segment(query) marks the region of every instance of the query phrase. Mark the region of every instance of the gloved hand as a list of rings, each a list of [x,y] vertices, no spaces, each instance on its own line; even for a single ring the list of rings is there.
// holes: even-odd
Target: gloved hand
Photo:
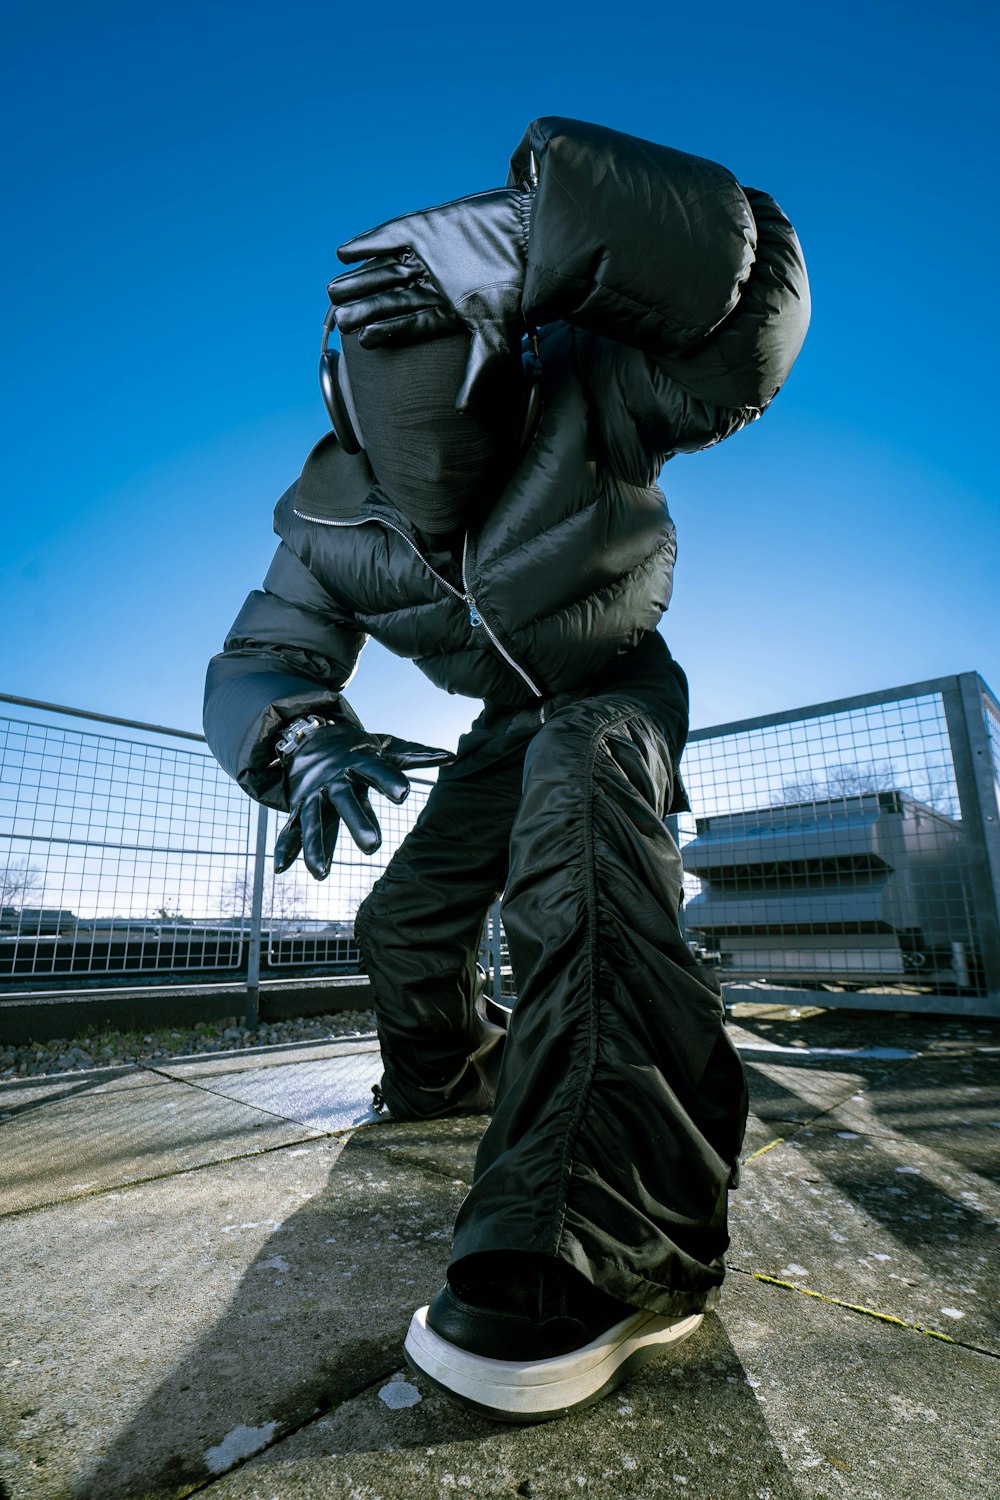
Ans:
[[[375,852],[382,842],[381,829],[369,802],[369,789],[375,788],[396,804],[403,802],[411,787],[402,770],[443,765],[453,760],[452,752],[398,739],[389,735],[374,735],[351,723],[325,724],[304,741],[287,762],[285,776],[291,815],[278,834],[274,851],[274,869],[279,874],[289,867],[301,850],[309,873],[319,880],[327,878],[342,818],[357,845],[366,855]]]
[[[466,328],[472,336],[472,348],[455,408],[462,413],[470,407],[474,387],[493,363],[518,350],[525,327],[521,304],[524,280],[532,194],[530,189],[497,189],[398,218],[350,240],[339,248],[338,257],[346,263],[364,258],[368,263],[331,281],[328,290],[341,333],[357,333],[364,348],[411,344]]]

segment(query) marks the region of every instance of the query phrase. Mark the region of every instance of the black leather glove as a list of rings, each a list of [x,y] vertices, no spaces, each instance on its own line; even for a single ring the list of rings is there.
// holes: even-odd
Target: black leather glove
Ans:
[[[318,880],[327,878],[342,818],[357,845],[366,855],[377,851],[382,841],[381,829],[369,802],[369,790],[375,788],[396,804],[403,802],[411,787],[402,770],[444,765],[454,758],[451,752],[383,735],[374,735],[351,723],[326,724],[304,741],[287,762],[285,777],[291,815],[278,834],[274,851],[274,868],[278,874],[289,868],[301,850],[308,871]]]
[[[472,335],[472,348],[455,408],[461,413],[471,406],[475,386],[493,363],[518,350],[525,327],[521,305],[530,219],[532,190],[519,188],[489,191],[395,219],[352,239],[340,247],[337,255],[344,263],[367,258],[367,265],[336,278],[327,288],[341,333],[357,333],[364,348],[410,344],[465,329]]]

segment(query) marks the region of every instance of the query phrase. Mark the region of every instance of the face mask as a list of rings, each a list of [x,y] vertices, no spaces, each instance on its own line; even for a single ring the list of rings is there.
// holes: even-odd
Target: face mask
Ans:
[[[380,487],[402,513],[424,532],[446,532],[479,519],[493,502],[519,458],[519,435],[524,416],[526,381],[519,352],[493,375],[488,389],[477,390],[473,410],[459,415],[454,402],[464,379],[469,343],[465,333],[400,348],[363,349],[353,334],[343,337],[339,374],[345,403]]]

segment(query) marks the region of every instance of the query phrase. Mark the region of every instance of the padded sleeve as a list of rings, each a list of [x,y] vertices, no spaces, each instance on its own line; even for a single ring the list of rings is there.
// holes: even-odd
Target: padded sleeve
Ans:
[[[224,769],[256,800],[283,809],[287,808],[280,767],[273,765],[275,741],[284,725],[311,712],[327,718],[352,713],[341,691],[351,676],[366,636],[346,612],[338,607],[288,545],[281,542],[261,589],[250,593],[226,639],[223,651],[209,663],[205,692],[204,729],[210,747]]]

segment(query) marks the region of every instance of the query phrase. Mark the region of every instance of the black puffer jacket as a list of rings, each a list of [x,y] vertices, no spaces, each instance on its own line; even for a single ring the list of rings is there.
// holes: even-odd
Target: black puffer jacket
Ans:
[[[512,707],[578,687],[653,630],[670,600],[675,531],[655,478],[667,458],[714,444],[758,416],[782,384],[806,334],[810,302],[802,256],[793,230],[769,196],[740,186],[724,167],[593,125],[547,117],[530,126],[511,162],[511,184],[525,179],[532,157],[537,173],[523,306],[529,322],[541,328],[542,417],[533,442],[479,530],[466,536],[462,568],[448,552],[436,552],[380,491],[363,454],[348,456],[331,433],[319,443],[275,512],[275,529],[282,540],[262,590],[250,594],[208,676],[204,717],[207,740],[223,766],[257,799],[284,806],[273,746],[279,727],[305,712],[333,713],[367,636],[417,663],[435,684],[449,691]]]

